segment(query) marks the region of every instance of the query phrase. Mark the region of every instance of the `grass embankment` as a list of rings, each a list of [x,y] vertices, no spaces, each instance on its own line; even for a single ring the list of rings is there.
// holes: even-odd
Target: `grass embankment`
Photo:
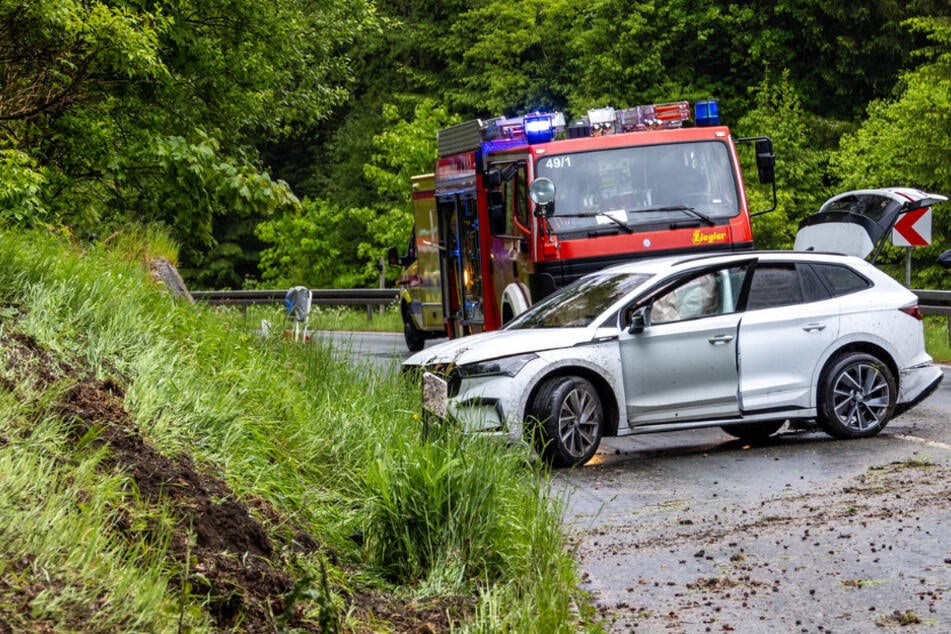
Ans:
[[[85,251],[44,234],[0,233],[0,631],[412,631],[556,632],[599,629],[582,623],[575,566],[566,550],[559,502],[551,498],[547,477],[522,449],[448,434],[430,443],[419,439],[418,392],[389,370],[361,364],[327,347],[251,335],[242,318],[178,300],[149,279],[143,266],[98,247]]]

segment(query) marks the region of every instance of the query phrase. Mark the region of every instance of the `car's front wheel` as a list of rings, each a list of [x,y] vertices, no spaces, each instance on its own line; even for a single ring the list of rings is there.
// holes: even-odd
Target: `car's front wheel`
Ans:
[[[897,391],[894,377],[887,365],[874,356],[864,353],[851,352],[837,357],[824,375],[819,388],[819,423],[823,430],[834,437],[842,439],[870,437],[879,434],[893,414]]]
[[[538,449],[545,460],[554,467],[570,467],[584,464],[593,456],[600,442],[604,421],[603,407],[599,395],[589,380],[575,376],[550,378],[542,385],[532,401],[529,412],[529,419]]]

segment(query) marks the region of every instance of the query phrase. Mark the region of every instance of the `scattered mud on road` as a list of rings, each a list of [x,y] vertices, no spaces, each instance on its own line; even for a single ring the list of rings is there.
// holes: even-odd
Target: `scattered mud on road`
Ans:
[[[602,467],[571,477],[605,493],[600,511],[585,515],[577,504],[570,519],[585,587],[592,593],[609,632],[948,632],[951,624],[951,465],[916,455],[877,465],[846,478],[815,484],[780,485],[766,495],[751,495],[754,487],[730,479],[728,461],[759,460],[765,465],[787,459],[734,451],[720,454],[720,480],[694,483],[671,480],[664,464],[651,466],[649,457],[640,464]],[[704,453],[679,458],[680,462],[704,461]],[[574,489],[583,496],[590,494],[583,488]]]

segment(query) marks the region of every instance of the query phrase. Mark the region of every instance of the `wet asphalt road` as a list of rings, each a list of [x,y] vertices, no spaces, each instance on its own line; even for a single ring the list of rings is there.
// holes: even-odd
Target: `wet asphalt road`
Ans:
[[[946,378],[938,393],[916,409],[896,419],[877,438],[838,442],[819,432],[782,431],[768,446],[749,447],[716,430],[607,439],[593,462],[581,469],[557,474],[555,479],[566,497],[566,517],[584,576],[582,587],[591,593],[610,632],[951,632],[951,416],[951,378]]]
[[[716,429],[605,439],[595,459],[583,468],[555,473],[554,488],[565,501],[565,518],[583,577],[582,588],[591,593],[606,629],[612,632],[951,632],[951,369],[945,368],[946,380],[929,400],[895,420],[877,438],[838,442],[819,432],[783,430],[765,446],[746,446]],[[400,336],[375,334],[335,336],[335,343],[382,366],[396,365],[406,354]]]

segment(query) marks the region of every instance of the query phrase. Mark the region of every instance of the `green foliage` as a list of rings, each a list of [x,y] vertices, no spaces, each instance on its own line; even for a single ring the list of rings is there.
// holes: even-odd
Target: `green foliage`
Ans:
[[[42,222],[46,219],[47,213],[41,200],[41,189],[45,182],[45,178],[33,159],[26,153],[13,149],[0,149],[0,222],[7,224],[17,224],[29,226]]]
[[[897,95],[892,99],[875,101],[869,105],[868,117],[856,132],[843,137],[841,148],[832,161],[832,170],[840,180],[843,190],[867,187],[907,186],[945,195],[951,195],[951,59],[951,24],[946,20],[922,19],[909,22],[913,28],[928,33],[930,45],[918,53],[924,62],[915,69],[904,74]],[[935,256],[951,245],[951,237],[946,228],[951,217],[951,205],[945,203],[934,206],[932,220],[933,242],[931,247],[913,249],[917,262],[912,286],[923,288],[942,288],[947,286],[947,273],[933,264]],[[904,249],[889,247],[884,251],[880,262],[898,264],[904,257]]]
[[[858,131],[843,138],[842,148],[832,166],[844,187],[907,185],[935,191],[951,191],[951,148],[946,141],[951,133],[951,28],[939,22],[919,21],[914,23],[921,29],[931,24],[936,56],[914,70],[904,74],[895,99],[875,101],[869,105],[868,117]]]
[[[258,225],[257,234],[262,241],[273,245],[262,252],[260,262],[264,286],[283,288],[301,284],[313,288],[332,288],[339,277],[348,273],[341,263],[352,260],[354,256],[349,251],[346,235],[354,223],[350,220],[352,213],[341,209],[329,201],[315,200],[304,200],[299,209]]]
[[[436,155],[436,138],[439,130],[460,121],[431,100],[425,99],[416,106],[411,121],[402,120],[393,105],[385,105],[383,115],[388,124],[387,129],[373,139],[375,153],[364,169],[367,180],[376,190],[378,197],[372,211],[364,216],[367,238],[358,246],[358,255],[370,262],[382,257],[388,247],[405,244],[409,238],[413,223],[411,178],[418,174],[432,172]],[[368,279],[372,279],[373,272],[369,268],[364,270]]]
[[[257,236],[270,246],[262,252],[260,265],[264,282],[280,286],[302,284],[312,287],[338,287],[375,286],[380,276],[376,266],[388,247],[405,244],[412,229],[411,176],[433,170],[436,152],[436,135],[438,130],[457,121],[443,107],[439,107],[431,100],[424,100],[415,107],[412,120],[401,120],[397,107],[388,103],[381,114],[388,123],[388,128],[373,139],[374,155],[364,169],[365,178],[377,193],[372,206],[345,209],[330,199],[305,200],[299,212],[289,213],[258,225]]]
[[[754,217],[754,237],[758,248],[791,248],[799,222],[807,215],[815,211],[828,196],[823,183],[823,177],[830,150],[824,147],[815,131],[822,127],[818,118],[806,112],[786,72],[774,83],[768,76],[755,92],[756,106],[743,116],[736,127],[740,134],[754,136],[765,135],[771,137],[776,155],[777,208],[772,212]],[[772,192],[757,184],[753,146],[745,146],[740,148],[744,161],[747,192],[752,213],[767,209],[772,205]]]
[[[350,71],[343,50],[362,32],[377,28],[372,8],[365,0],[339,1],[292,0],[263,4],[249,0],[66,2],[3,0],[0,4],[0,55],[4,60],[5,80],[0,90],[0,111],[5,122],[6,140],[37,162],[49,185],[37,194],[38,203],[85,237],[100,236],[131,219],[164,223],[181,243],[186,270],[205,265],[205,254],[217,237],[216,219],[228,216],[263,218],[297,201],[286,184],[272,178],[259,158],[259,146],[285,137],[296,126],[316,126],[345,96]],[[230,254],[225,249],[214,255],[219,263]]]
[[[163,224],[181,244],[182,271],[199,286],[236,286],[297,276],[274,268],[282,258],[266,257],[264,272],[258,266],[261,238],[255,224],[308,216],[316,239],[334,242],[311,253],[336,259],[318,266],[327,285],[376,283],[375,264],[383,248],[403,242],[408,229],[407,174],[432,169],[422,158],[445,121],[554,108],[576,115],[592,107],[714,97],[720,100],[724,121],[745,133],[775,137],[781,211],[756,221],[761,246],[787,245],[797,219],[849,182],[937,182],[935,192],[947,181],[945,107],[948,6],[935,2],[781,0],[767,11],[735,2],[581,0],[442,2],[283,0],[264,4],[250,0],[35,0],[0,0],[0,55],[5,77],[0,89],[0,210],[6,223],[57,222],[73,227],[79,239],[103,237],[132,220]],[[828,161],[842,134],[854,131],[868,115],[879,130],[864,129],[830,171]],[[890,165],[886,158],[907,143],[922,149]],[[299,242],[303,231],[275,232],[265,227],[262,233]],[[273,246],[297,261],[295,244]],[[311,209],[297,209],[297,198],[317,201]],[[750,192],[761,210],[759,191]]]
[[[238,312],[178,302],[148,281],[141,267],[126,257],[137,250],[123,244],[117,262],[108,244],[89,250],[75,249],[48,233],[0,233],[0,289],[9,308],[0,313],[4,333],[17,332],[53,357],[81,364],[81,372],[122,385],[123,405],[144,437],[168,457],[187,453],[199,469],[213,471],[229,484],[237,501],[253,500],[276,551],[269,560],[297,582],[291,599],[304,618],[365,632],[381,625],[356,622],[349,597],[385,596],[397,590],[382,571],[399,572],[403,594],[489,601],[505,598],[506,611],[498,614],[491,605],[478,608],[483,631],[573,631],[576,607],[582,603],[573,562],[565,548],[560,506],[552,498],[546,473],[533,469],[520,449],[450,435],[432,444],[420,441],[417,392],[391,367],[355,363],[350,355],[318,340],[306,345],[254,335]],[[210,608],[198,593],[182,592],[181,562],[171,561],[162,545],[186,538],[161,509],[138,498],[124,473],[96,468],[103,455],[90,451],[57,418],[25,405],[40,399],[55,403],[56,389],[35,390],[32,383],[40,372],[23,372],[23,383],[12,383],[12,369],[45,356],[9,358],[0,345],[0,450],[0,521],[2,561],[38,563],[3,570],[16,587],[66,589],[29,598],[35,611],[18,614],[15,629],[81,629],[163,631],[188,631],[212,631]],[[394,513],[394,504],[413,510],[417,525]],[[299,548],[305,532],[317,543],[315,548]],[[0,604],[14,586],[0,583]],[[410,534],[398,546],[379,541]],[[157,540],[128,538],[151,533]],[[350,538],[363,532],[363,545]]]
[[[925,316],[924,322],[925,330],[925,342],[927,352],[933,357],[936,362],[946,364],[951,362],[951,319],[944,316]],[[932,286],[928,288],[936,288]]]

